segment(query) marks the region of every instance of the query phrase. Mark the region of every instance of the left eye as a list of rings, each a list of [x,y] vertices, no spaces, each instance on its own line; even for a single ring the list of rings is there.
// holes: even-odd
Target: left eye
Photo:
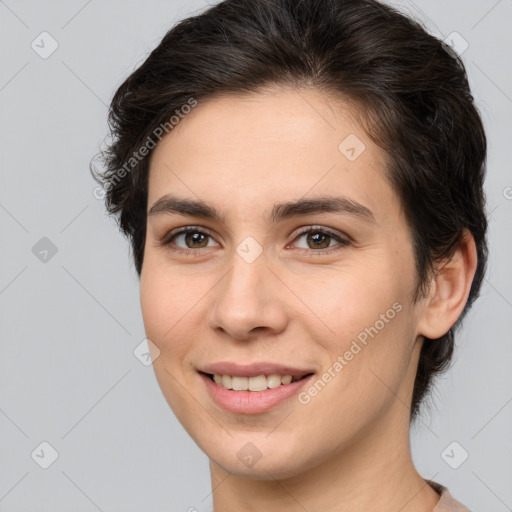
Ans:
[[[336,241],[338,242],[337,246],[347,246],[350,242],[331,232],[322,229],[314,228],[300,233],[295,240],[305,238],[306,247],[298,247],[305,250],[312,249],[316,250],[319,249],[326,249],[332,247],[331,242]]]

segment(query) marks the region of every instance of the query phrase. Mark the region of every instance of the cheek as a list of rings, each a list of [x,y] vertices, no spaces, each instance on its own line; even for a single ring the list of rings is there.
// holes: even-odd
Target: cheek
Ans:
[[[172,265],[168,262],[164,250],[146,249],[140,280],[140,298],[143,316],[151,321],[151,325],[155,327],[159,325],[162,329],[166,325],[165,332],[181,318],[200,299],[202,284],[206,289],[205,280],[199,279],[191,270],[191,266]]]
[[[141,308],[145,329],[147,336],[159,346],[160,346],[164,338],[165,334],[173,325],[173,306],[171,296],[162,280],[156,279],[155,273],[145,270],[141,273],[140,288],[140,298]]]
[[[194,303],[192,297],[193,291],[179,280],[169,277],[167,273],[152,265],[149,257],[144,265],[140,281],[140,302],[146,336],[157,347],[158,355],[153,361],[153,370],[164,396],[172,410],[180,417],[184,416],[188,406],[187,399],[183,395],[183,379],[182,372],[187,351],[195,333],[183,331],[187,328],[188,312]]]
[[[193,306],[199,302],[201,291],[186,279],[182,277],[172,275],[164,269],[151,265],[152,261],[148,258],[144,265],[140,281],[140,302],[146,336],[158,346],[163,355],[171,346],[174,354],[178,354],[180,350],[180,340],[186,340],[187,336],[183,336],[183,329],[187,324],[187,317],[193,314]]]
[[[294,292],[299,300],[296,310],[301,313],[300,323],[304,323],[304,312],[311,317],[310,328],[325,330],[325,334],[315,339],[330,350],[344,351],[345,345],[368,327],[373,326],[386,311],[391,309],[395,302],[400,301],[402,293],[395,279],[388,270],[375,264],[367,266],[349,264],[331,270],[323,276],[298,276],[290,278]],[[394,316],[395,311],[391,310],[389,316]]]
[[[307,306],[318,314],[309,324],[312,337],[323,352],[326,386],[318,382],[317,389],[311,389],[311,401],[318,400],[318,406],[331,407],[335,404],[345,410],[362,408],[360,412],[364,416],[393,394],[388,389],[397,390],[407,371],[412,344],[409,320],[407,286],[403,286],[400,276],[379,269],[375,272],[357,273],[348,273],[343,277],[324,281],[321,287],[302,285],[299,289],[302,297],[307,297]],[[313,398],[322,394],[322,398]]]
[[[352,335],[333,337],[329,349],[328,361],[321,374],[311,384],[300,398],[304,413],[308,418],[308,432],[323,432],[324,440],[330,439],[339,449],[345,448],[356,433],[378,421],[393,407],[398,397],[405,403],[407,399],[401,392],[403,382],[406,377],[408,366],[408,349],[397,341],[403,339],[404,324],[399,315],[392,320],[376,334],[369,329],[375,322],[368,326],[368,332],[364,330],[358,331],[365,334],[366,343],[362,343],[357,337]]]

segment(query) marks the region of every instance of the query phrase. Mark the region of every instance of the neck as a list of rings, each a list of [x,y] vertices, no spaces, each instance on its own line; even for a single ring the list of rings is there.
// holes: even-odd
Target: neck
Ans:
[[[397,417],[397,411],[388,415],[389,420],[381,419],[377,426],[369,427],[367,432],[360,432],[357,439],[348,447],[339,447],[320,464],[288,479],[272,479],[269,473],[269,480],[253,480],[230,474],[211,460],[210,464],[212,481],[214,512],[237,512],[241,510],[252,512],[263,510],[285,512],[301,510],[321,510],[325,512],[354,512],[376,510],[393,510],[403,512],[432,512],[439,500],[439,496],[418,473],[413,465],[410,448],[408,410],[397,399],[396,406],[403,409]]]

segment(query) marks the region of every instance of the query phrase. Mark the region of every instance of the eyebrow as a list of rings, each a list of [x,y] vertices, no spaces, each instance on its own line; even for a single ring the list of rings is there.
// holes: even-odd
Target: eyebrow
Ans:
[[[281,203],[276,203],[273,207],[270,217],[271,222],[275,224],[283,220],[297,216],[318,213],[336,213],[347,214],[370,223],[377,223],[372,211],[360,203],[343,196],[326,196],[312,199],[302,199]],[[149,210],[148,216],[153,216],[158,214],[173,213],[212,220],[225,224],[226,219],[224,214],[202,201],[196,200],[184,199],[169,195],[165,195],[156,201]]]

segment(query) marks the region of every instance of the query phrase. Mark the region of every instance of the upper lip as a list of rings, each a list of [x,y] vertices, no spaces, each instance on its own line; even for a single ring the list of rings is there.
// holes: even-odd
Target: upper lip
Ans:
[[[263,375],[270,375],[275,374],[282,375],[290,375],[297,378],[314,372],[310,369],[303,369],[286,365],[277,364],[270,362],[255,362],[246,365],[242,365],[227,361],[208,364],[198,370],[204,373],[233,376],[252,377]]]

